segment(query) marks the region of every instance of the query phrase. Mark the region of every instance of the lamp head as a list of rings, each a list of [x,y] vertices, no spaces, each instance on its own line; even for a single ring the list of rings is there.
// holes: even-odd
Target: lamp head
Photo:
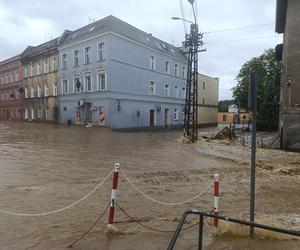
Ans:
[[[193,5],[194,1],[195,0],[188,0],[189,3]]]

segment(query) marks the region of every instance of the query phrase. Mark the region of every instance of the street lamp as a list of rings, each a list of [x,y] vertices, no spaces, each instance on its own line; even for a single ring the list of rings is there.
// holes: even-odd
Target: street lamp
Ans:
[[[193,22],[182,18],[176,17],[172,17],[173,20],[180,20],[191,23],[192,25],[193,23]]]

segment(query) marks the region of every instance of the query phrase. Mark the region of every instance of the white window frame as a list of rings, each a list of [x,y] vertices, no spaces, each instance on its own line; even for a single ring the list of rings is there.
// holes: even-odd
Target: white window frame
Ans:
[[[167,61],[165,63],[165,72],[168,74],[170,74],[170,63],[171,62]]]
[[[52,92],[53,96],[57,96],[58,94],[58,89],[57,84],[53,83],[52,86]]]
[[[156,57],[153,55],[151,55],[150,58],[150,70],[156,71]]]
[[[105,72],[99,72],[97,73],[98,83],[98,91],[103,91],[107,90],[107,77]],[[99,76],[104,76],[104,88],[102,88],[102,80],[101,82],[102,78]]]
[[[174,75],[177,76],[178,76],[178,71],[179,67],[178,64],[175,64],[174,69]]]
[[[170,84],[165,84],[165,92],[164,92],[166,97],[170,97]]]
[[[182,98],[185,99],[186,97],[186,88],[184,87],[182,87]]]
[[[186,78],[186,67],[184,65],[182,68],[182,77],[185,78]]]
[[[92,80],[92,76],[90,73],[89,75],[85,75],[84,78],[84,83],[86,91],[87,92],[92,92],[93,91]],[[88,85],[87,82],[88,84],[87,80],[88,76],[90,79],[90,90],[88,89]]]
[[[48,73],[48,62],[46,59],[44,62],[44,74]]]
[[[34,108],[31,108],[31,119],[34,120],[35,118],[34,112]]]
[[[52,64],[53,70],[54,71],[57,69],[56,64],[56,60],[55,56],[52,60]]]
[[[33,98],[35,97],[35,92],[34,87],[31,87],[31,90],[30,97]]]
[[[38,108],[38,112],[37,117],[39,119],[41,119],[42,113],[42,112],[41,108]]]
[[[28,98],[28,88],[25,88],[24,91],[24,98]]]
[[[63,53],[65,54],[62,54],[62,59],[61,57],[62,63],[62,68],[60,69],[65,70],[67,69],[67,60],[68,62],[67,57],[67,53]]]
[[[12,71],[10,74],[10,81],[11,83],[14,82],[14,75]]]
[[[79,67],[79,51],[77,48],[75,51],[74,49],[73,56],[73,66],[75,67]],[[76,54],[77,51],[77,56]]]
[[[185,117],[185,113],[183,108],[181,114],[181,120],[183,121]]]
[[[61,84],[62,88],[62,93],[64,94],[68,94],[69,87],[68,86],[68,79],[62,79],[62,86]]]
[[[177,98],[179,97],[179,89],[177,85],[175,86],[174,87],[174,97]]]
[[[80,77],[80,75],[74,75],[73,78],[73,85],[74,93],[80,93],[84,92],[84,85]],[[81,84],[79,91],[78,90],[76,86],[76,79],[80,79],[78,80],[82,83]]]
[[[149,84],[149,95],[156,95],[156,85],[154,81],[150,81]]]
[[[97,45],[97,61],[100,61],[98,62],[104,61],[104,42],[99,42]],[[100,46],[101,44],[102,45],[101,47],[103,48],[100,48]]]
[[[40,75],[40,63],[37,63],[37,75]]]
[[[175,108],[173,114],[173,119],[174,121],[178,121],[178,110],[179,109]]]
[[[30,72],[30,76],[34,76],[34,66],[35,65],[31,64]]]
[[[39,85],[38,84],[37,91],[37,97],[41,97],[41,89]]]
[[[47,97],[48,97],[49,93],[49,89],[47,84],[44,84],[44,96]]]
[[[91,46],[86,46],[84,49],[84,63],[85,65],[90,64],[91,64]],[[89,50],[88,52],[86,51],[88,48]]]
[[[29,109],[25,108],[25,112],[24,117],[26,119],[28,119],[28,110]]]
[[[46,107],[45,112],[45,119],[48,120],[49,116],[49,109],[50,108]]]

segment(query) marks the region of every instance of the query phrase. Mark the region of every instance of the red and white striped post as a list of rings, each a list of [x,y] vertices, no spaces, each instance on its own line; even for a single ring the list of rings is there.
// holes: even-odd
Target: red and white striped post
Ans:
[[[109,225],[112,225],[114,220],[114,212],[116,199],[117,191],[118,179],[120,167],[120,165],[119,163],[115,163],[114,168],[113,178],[112,187],[111,200],[109,214]]]
[[[219,174],[215,174],[214,177],[214,214],[217,215],[218,215],[219,209]],[[216,218],[214,218],[214,226],[217,227],[218,227],[218,219]]]

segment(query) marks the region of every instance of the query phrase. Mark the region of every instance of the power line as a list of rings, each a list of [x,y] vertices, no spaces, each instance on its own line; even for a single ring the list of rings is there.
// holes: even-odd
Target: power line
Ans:
[[[211,31],[207,32],[203,32],[203,34],[217,33],[226,32],[238,30],[249,29],[261,27],[266,26],[270,26],[276,24],[274,23],[265,23],[267,24],[262,24],[249,26],[245,26],[233,28],[220,30]]]
[[[205,44],[221,43],[232,42],[244,41],[253,40],[265,39],[272,38],[278,38],[281,36],[273,35],[271,36],[255,37],[242,39],[228,40],[218,41],[206,42]]]

